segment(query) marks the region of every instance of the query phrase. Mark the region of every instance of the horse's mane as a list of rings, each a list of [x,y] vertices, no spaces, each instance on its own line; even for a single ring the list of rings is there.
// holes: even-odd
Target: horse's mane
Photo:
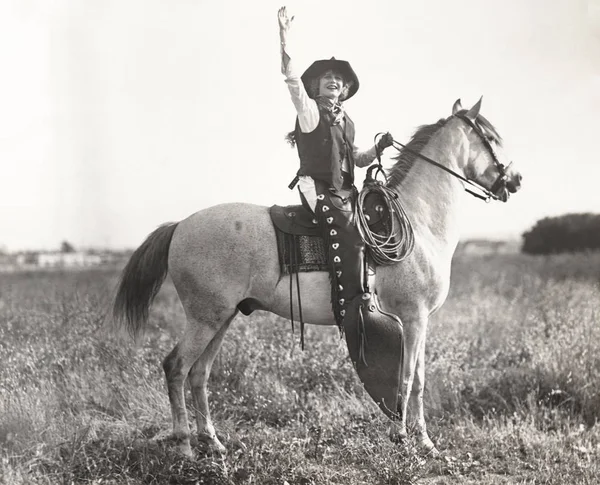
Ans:
[[[411,139],[406,145],[406,148],[402,148],[397,156],[392,158],[397,161],[390,170],[388,174],[388,186],[393,188],[400,185],[412,167],[417,156],[414,152],[420,153],[431,139],[446,123],[449,118],[442,118],[437,123],[418,127]]]
[[[420,153],[431,139],[452,117],[439,119],[437,123],[418,127],[411,139],[406,145],[406,148],[402,148],[397,156],[392,158],[397,161],[388,172],[388,186],[392,188],[400,185],[409,172],[418,156],[412,152]],[[502,139],[495,128],[483,115],[479,114],[477,117],[476,123],[485,135],[490,137],[501,146]],[[465,114],[468,110],[461,110],[457,114]]]

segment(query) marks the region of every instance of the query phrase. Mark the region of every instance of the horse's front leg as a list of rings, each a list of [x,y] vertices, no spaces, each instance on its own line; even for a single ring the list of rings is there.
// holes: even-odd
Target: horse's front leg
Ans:
[[[415,372],[408,407],[409,414],[407,418],[410,424],[414,424],[417,434],[417,444],[423,452],[434,454],[439,454],[434,444],[428,435],[427,430],[424,413],[424,399],[425,377],[425,357],[426,337],[425,339],[426,328],[421,343],[418,353]]]
[[[413,385],[418,394],[418,389],[425,382],[423,378],[416,377],[419,366],[419,357],[424,349],[427,320],[427,316],[418,313],[413,315],[409,315],[403,314],[401,318],[403,323],[404,343],[404,354],[398,403],[398,411],[401,419],[397,422],[393,433],[396,439],[402,441],[408,439],[407,425],[407,421],[409,409],[409,401],[413,393]],[[424,363],[422,363],[420,370],[424,378]],[[422,390],[421,392],[421,402],[422,404]]]

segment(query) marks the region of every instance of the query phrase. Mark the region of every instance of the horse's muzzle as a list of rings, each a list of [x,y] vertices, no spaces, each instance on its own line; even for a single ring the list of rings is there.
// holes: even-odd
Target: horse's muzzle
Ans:
[[[516,193],[521,187],[522,176],[520,173],[516,173],[506,181],[506,187],[510,193]]]
[[[509,198],[511,193],[516,193],[521,187],[521,183],[522,177],[520,173],[515,172],[511,176],[507,176],[506,178],[494,192],[494,194],[500,201],[507,202]]]

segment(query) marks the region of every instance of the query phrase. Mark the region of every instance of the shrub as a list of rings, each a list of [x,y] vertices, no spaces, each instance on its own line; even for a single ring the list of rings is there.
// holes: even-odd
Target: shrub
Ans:
[[[581,213],[577,214],[568,214],[561,216],[543,218],[536,223],[533,228],[523,234],[523,243],[522,252],[532,254],[553,254],[567,252],[577,252],[589,250],[600,249],[600,214]]]

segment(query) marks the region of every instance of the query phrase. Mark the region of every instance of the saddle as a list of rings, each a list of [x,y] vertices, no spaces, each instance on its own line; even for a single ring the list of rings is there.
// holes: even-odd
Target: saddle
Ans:
[[[276,232],[280,267],[282,274],[287,275],[300,272],[323,271],[328,271],[327,250],[325,246],[321,227],[316,215],[303,204],[286,206],[273,205],[270,209],[270,216]],[[332,190],[336,195],[333,202],[336,210],[344,212],[350,216],[352,212],[352,197],[354,193],[353,189]]]
[[[315,236],[319,237],[321,232],[318,226],[318,221],[313,213],[302,205],[295,205],[285,206],[273,205],[270,209],[270,215],[274,226],[278,230],[286,234],[294,235]]]
[[[269,210],[272,222],[276,230],[289,235],[316,237],[321,238],[321,230],[318,225],[318,221],[314,213],[301,204],[285,206],[273,205]],[[369,226],[374,230],[378,230],[382,223],[389,215],[386,211],[382,198],[375,194],[370,194],[365,200],[363,209],[369,221]]]

